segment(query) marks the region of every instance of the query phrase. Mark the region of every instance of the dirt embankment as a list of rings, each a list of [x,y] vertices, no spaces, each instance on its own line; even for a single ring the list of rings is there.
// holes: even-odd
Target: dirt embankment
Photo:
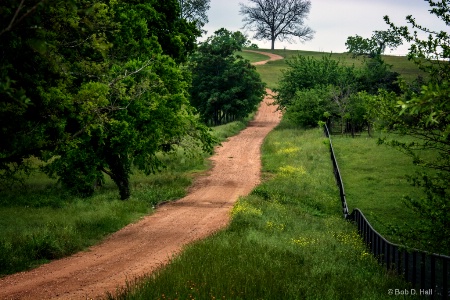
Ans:
[[[111,235],[102,243],[76,255],[49,263],[33,270],[12,275],[0,279],[0,299],[93,299],[103,297],[107,291],[114,292],[116,288],[125,284],[126,280],[132,281],[135,277],[144,275],[169,262],[172,257],[181,251],[183,246],[191,242],[205,237],[226,226],[229,220],[229,212],[238,197],[248,194],[260,181],[260,147],[266,135],[279,123],[281,115],[271,103],[272,99],[268,96],[262,103],[254,119],[245,130],[222,144],[211,159],[214,167],[205,175],[197,178],[188,195],[178,201],[160,207],[155,213],[144,218],[138,222],[130,225]]]

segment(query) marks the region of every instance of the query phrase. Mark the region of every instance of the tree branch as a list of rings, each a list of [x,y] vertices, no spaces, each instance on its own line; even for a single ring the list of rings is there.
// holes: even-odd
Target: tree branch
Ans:
[[[28,16],[37,9],[39,5],[47,1],[48,0],[42,0],[40,1],[32,7],[24,14],[19,18],[17,19],[18,16],[21,10],[23,9],[25,0],[21,0],[21,1],[15,13],[8,26],[1,31],[0,32],[0,36],[7,32],[12,30],[14,26],[17,26],[22,20]]]

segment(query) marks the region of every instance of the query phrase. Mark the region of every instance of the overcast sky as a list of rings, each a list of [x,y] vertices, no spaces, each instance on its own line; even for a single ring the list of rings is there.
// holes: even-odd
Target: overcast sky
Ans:
[[[407,25],[405,19],[407,15],[413,15],[419,23],[434,28],[443,28],[442,24],[436,16],[430,15],[428,2],[424,0],[311,0],[311,11],[305,23],[315,31],[313,40],[303,43],[298,41],[294,44],[277,41],[274,47],[278,49],[296,49],[329,52],[346,52],[345,42],[349,36],[358,35],[369,38],[374,30],[387,30],[388,26],[383,19],[383,15],[388,15],[393,22],[398,25]],[[250,4],[247,0],[211,0],[209,13],[209,22],[204,28],[209,36],[222,27],[232,31],[240,31],[248,35],[251,40],[261,48],[270,48],[270,41],[260,41],[253,39],[253,33],[242,29],[242,22],[243,16],[239,14],[240,8],[239,3]],[[386,54],[406,54],[409,46],[402,46],[393,52],[387,49]]]

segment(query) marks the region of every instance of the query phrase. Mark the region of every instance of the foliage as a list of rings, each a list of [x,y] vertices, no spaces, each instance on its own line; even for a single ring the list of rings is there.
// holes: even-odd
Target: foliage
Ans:
[[[286,1],[278,0],[251,0],[249,1],[257,6],[248,6],[241,3],[240,13],[245,16],[243,20],[245,29],[246,26],[255,32],[254,38],[261,40],[266,39],[271,40],[271,49],[274,49],[276,40],[293,42],[292,36],[297,37],[302,41],[307,41],[313,38],[314,31],[309,27],[304,25],[304,20],[309,13],[311,5],[310,0],[290,0]]]
[[[410,33],[407,26],[398,27],[391,23],[388,17],[384,17],[394,31],[404,39],[413,43],[410,49],[409,58],[415,60],[423,70],[430,72],[429,82],[423,85],[420,92],[403,85],[403,94],[399,96],[387,93],[381,93],[376,104],[385,129],[394,130],[402,134],[414,137],[414,142],[403,142],[397,139],[382,141],[400,149],[413,158],[415,164],[429,168],[429,172],[410,176],[412,184],[421,188],[426,192],[423,198],[411,197],[406,198],[406,204],[422,217],[423,227],[419,230],[412,230],[409,236],[418,237],[427,236],[420,240],[426,245],[432,245],[435,251],[443,251],[450,248],[450,191],[448,184],[450,180],[450,89],[450,69],[448,60],[450,57],[448,33],[443,31],[433,31],[418,25],[412,16],[408,16],[407,21],[414,29],[425,32],[428,36],[427,40],[421,40],[417,32]],[[448,26],[449,22],[449,7],[447,1],[429,1],[431,12]],[[431,152],[436,155],[427,155]]]
[[[199,30],[208,22],[207,12],[210,7],[210,0],[178,0],[180,7],[180,12],[181,18],[189,21],[190,22],[195,22]]]
[[[333,106],[332,99],[335,91],[332,85],[327,86],[324,86],[307,89],[298,90],[293,98],[288,110],[286,112],[285,117],[294,123],[304,127],[313,127],[317,126],[317,122],[321,120],[325,122],[335,109]]]
[[[316,126],[318,121],[326,121],[332,116],[338,116],[343,121],[351,116],[349,113],[353,102],[350,102],[350,95],[357,91],[357,74],[354,66],[343,66],[339,61],[331,59],[331,56],[323,56],[321,60],[316,59],[304,56],[297,56],[287,62],[289,68],[284,72],[278,88],[277,102],[286,112],[288,117],[303,126]],[[354,114],[359,110],[353,109],[353,116],[356,118],[362,118]]]
[[[398,78],[400,74],[396,72],[391,71],[392,65],[387,64],[382,58],[381,56],[376,56],[372,58],[365,58],[364,61],[363,66],[358,70],[356,75],[357,79],[358,91],[365,91],[371,94],[375,94],[381,89],[388,91],[391,91],[396,93],[400,93],[400,88]]]
[[[360,130],[366,125],[370,126],[372,122],[367,110],[366,101],[370,98],[366,95],[375,93],[381,88],[397,92],[399,88],[397,81],[398,73],[390,71],[391,66],[386,64],[380,57],[365,60],[363,66],[357,69],[353,66],[344,66],[340,61],[332,59],[331,55],[323,56],[321,60],[310,57],[298,55],[287,61],[288,69],[283,71],[277,92],[277,102],[292,120],[297,120],[298,124],[304,126],[315,126],[318,121],[329,121],[338,117],[342,134],[347,130],[351,131]],[[319,96],[324,98],[318,100]]]
[[[354,74],[354,67],[343,66],[338,60],[331,59],[331,55],[324,55],[320,60],[307,56],[299,55],[286,61],[288,68],[282,72],[282,77],[279,84],[279,88],[275,90],[278,94],[277,99],[277,103],[283,107],[287,107],[291,103],[294,96],[298,90],[309,89],[315,88],[316,86],[331,85],[346,87],[355,81]]]
[[[450,72],[450,66],[447,61],[450,56],[449,34],[447,30],[435,30],[422,26],[410,15],[405,18],[411,29],[407,26],[395,26],[390,20],[388,16],[384,17],[385,21],[389,24],[394,32],[412,44],[407,57],[412,60],[422,69],[431,75],[431,80],[437,82],[448,81]],[[450,7],[448,1],[444,0],[438,1],[427,0],[430,6],[430,14],[434,15],[443,23],[448,27],[450,18]],[[428,35],[425,39],[421,38],[419,32]]]
[[[37,4],[36,8],[14,23],[15,15],[26,9],[14,1],[3,4],[0,12],[2,20],[12,20],[13,27],[1,22],[0,38],[2,45],[0,80],[0,92],[2,100],[0,107],[1,139],[6,142],[0,145],[0,166],[3,174],[10,174],[16,165],[22,165],[32,156],[48,161],[45,172],[57,177],[66,188],[85,196],[91,195],[96,185],[103,183],[103,174],[109,175],[119,187],[121,199],[130,197],[129,178],[133,164],[148,174],[158,169],[160,164],[155,154],[162,149],[168,151],[186,135],[190,135],[207,149],[211,149],[211,141],[206,128],[198,122],[187,99],[188,80],[187,73],[175,63],[185,61],[188,53],[194,49],[196,36],[200,35],[194,24],[179,18],[178,1],[89,1],[85,0],[69,1],[54,0]]]
[[[345,44],[347,48],[348,52],[356,56],[364,55],[373,58],[378,57],[385,52],[387,47],[394,49],[403,44],[402,38],[395,34],[395,32],[391,30],[386,30],[384,31],[374,31],[371,38],[364,38],[358,35],[348,37]]]
[[[225,29],[221,29],[199,46],[198,51],[192,58],[191,62],[193,74],[191,92],[191,103],[197,109],[204,121],[214,125],[218,125],[242,118],[246,116],[255,109],[262,99],[265,92],[264,85],[254,67],[246,60],[239,56],[234,56],[235,51],[240,51],[243,43],[242,34],[238,33],[233,33]]]

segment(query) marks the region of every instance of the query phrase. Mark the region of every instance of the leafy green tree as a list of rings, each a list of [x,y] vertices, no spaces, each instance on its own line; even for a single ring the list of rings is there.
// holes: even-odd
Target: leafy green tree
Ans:
[[[323,56],[321,60],[310,57],[299,55],[286,61],[288,68],[283,71],[279,86],[276,90],[277,94],[277,103],[283,108],[289,106],[298,90],[311,89],[320,86],[333,85],[343,87],[350,87],[356,81],[355,76],[354,67],[343,66],[339,61],[332,59],[330,55]]]
[[[0,82],[1,144],[1,167],[7,180],[14,173],[14,169],[24,167],[24,159],[34,156],[40,157],[42,151],[48,151],[54,148],[57,143],[65,138],[63,129],[67,126],[66,113],[72,108],[71,90],[80,67],[84,67],[80,61],[73,62],[76,67],[72,69],[65,57],[72,45],[79,45],[69,54],[76,61],[82,53],[89,53],[93,61],[102,56],[102,48],[107,48],[108,44],[103,41],[102,33],[97,30],[99,26],[110,28],[114,25],[103,15],[108,14],[99,2],[95,3],[92,10],[81,9],[77,13],[75,3],[58,1],[37,1],[29,3],[13,1],[3,2],[0,11],[2,21],[0,38],[2,46]],[[79,21],[90,18],[90,26]],[[86,3],[80,3],[80,9]]]
[[[210,0],[179,0],[180,10],[180,14],[181,18],[191,22],[195,23],[199,31],[208,21],[207,11],[209,10],[210,6]]]
[[[242,34],[236,34],[222,28],[200,45],[197,52],[192,58],[192,70],[193,74],[191,92],[191,103],[199,112],[205,122],[215,125],[221,124],[241,118],[245,117],[256,108],[265,93],[263,84],[255,67],[251,65],[249,61],[233,54],[241,49],[243,41]]]
[[[355,56],[365,55],[369,57],[374,58],[383,54],[387,47],[394,49],[403,44],[402,38],[396,34],[391,30],[386,30],[384,31],[374,31],[374,32],[371,38],[364,38],[358,35],[348,37],[345,44],[349,53],[351,53]]]
[[[345,121],[348,117],[349,103],[349,98],[351,94],[357,91],[357,81],[355,68],[341,65],[339,61],[331,59],[331,55],[323,56],[321,60],[300,55],[288,61],[288,69],[284,71],[277,90],[277,102],[281,108],[286,110],[287,115],[293,114],[301,126],[316,126],[318,121],[329,121],[331,117],[335,118],[338,117],[341,121],[341,131],[345,129]]]
[[[261,40],[271,40],[271,50],[274,50],[276,40],[293,42],[292,37],[296,37],[303,41],[307,41],[313,39],[314,31],[309,27],[304,25],[304,19],[309,15],[311,4],[310,0],[251,0],[249,1],[256,6],[248,6],[241,3],[240,13],[245,16],[243,20],[244,26],[255,32],[254,38]]]
[[[423,189],[425,196],[421,198],[407,198],[405,203],[421,217],[422,227],[405,235],[409,238],[421,242],[424,249],[447,253],[450,246],[450,188],[448,184],[450,180],[450,69],[449,64],[450,48],[448,31],[433,31],[418,24],[412,16],[408,16],[407,21],[414,31],[412,33],[407,26],[397,26],[389,21],[389,17],[384,17],[393,31],[412,44],[408,57],[416,62],[422,69],[430,74],[428,82],[422,86],[420,92],[410,88],[404,83],[403,88],[403,94],[399,96],[395,94],[385,92],[380,94],[374,103],[381,119],[381,123],[385,129],[413,137],[414,142],[403,142],[399,140],[384,140],[380,141],[391,145],[400,149],[413,158],[413,162],[430,170],[421,174],[411,175],[410,179],[414,185]],[[450,18],[450,8],[447,1],[428,1],[431,8],[430,12],[448,27]],[[418,30],[428,34],[428,38],[423,40],[419,37]]]
[[[236,41],[241,48],[244,47],[248,47],[251,45],[251,41],[249,40],[248,39],[247,35],[245,35],[241,32],[239,31],[235,31],[237,32],[233,32],[232,35],[233,39],[236,40]]]
[[[335,108],[332,101],[333,95],[335,91],[332,85],[326,86],[317,86],[313,88],[297,90],[285,114],[285,117],[292,122],[303,127],[316,127],[319,121],[326,121],[331,114],[335,112]]]
[[[196,37],[199,33],[194,24],[179,18],[178,1],[127,1],[51,0],[34,2],[34,6],[27,10],[23,6],[25,2],[7,1],[0,10],[1,20],[10,20],[0,24],[2,50],[0,78],[0,119],[2,143],[0,147],[0,172],[6,177],[25,164],[26,159],[32,156],[48,161],[45,172],[57,177],[64,187],[86,196],[93,193],[95,185],[102,182],[105,173],[118,185],[122,200],[130,196],[129,176],[133,165],[150,174],[160,166],[156,154],[160,150],[169,151],[186,135],[190,135],[207,150],[211,149],[211,140],[206,127],[199,122],[188,102],[189,75],[176,63],[186,60],[188,53],[194,49]]]
[[[382,58],[381,56],[376,56],[372,58],[365,58],[362,67],[356,71],[357,85],[359,91],[365,91],[371,94],[376,94],[379,89],[400,93],[399,77],[400,75],[399,73],[391,71],[392,65],[387,64]]]
[[[303,56],[298,56],[287,61],[288,68],[284,71],[277,90],[277,103],[289,114],[291,110],[301,126],[315,126],[318,121],[322,121],[339,118],[341,126],[341,133],[348,130],[354,133],[356,129],[361,130],[364,126],[368,126],[369,130],[372,123],[366,114],[367,107],[364,103],[367,99],[366,94],[375,94],[381,88],[391,91],[399,92],[397,81],[398,74],[390,71],[390,66],[386,64],[379,58],[369,59],[365,61],[362,68],[357,69],[353,66],[343,66],[338,60],[334,60],[330,56],[323,56],[321,60]],[[319,95],[326,97],[320,101],[316,100]],[[309,101],[313,103],[305,103]]]

